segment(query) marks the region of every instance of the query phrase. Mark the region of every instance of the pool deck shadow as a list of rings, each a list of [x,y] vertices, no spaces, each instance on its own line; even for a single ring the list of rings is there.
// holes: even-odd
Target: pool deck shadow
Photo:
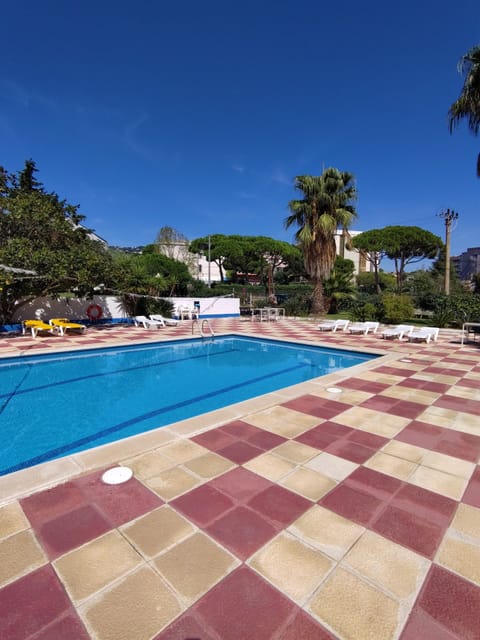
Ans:
[[[220,318],[212,323],[216,333],[234,333],[385,354],[383,358],[124,440],[0,477],[0,636],[14,640],[76,639],[119,640],[241,640],[348,639],[477,639],[480,626],[480,363],[477,343],[460,344],[460,331],[441,330],[438,342],[426,344],[382,340],[380,335],[357,337],[346,333],[320,334],[313,322],[292,319],[266,323]],[[89,330],[86,335],[31,339],[27,336],[0,338],[0,357],[191,337],[191,321],[159,330],[115,326],[107,331]],[[120,463],[131,467],[135,476],[125,484],[110,487],[100,481],[103,471]]]

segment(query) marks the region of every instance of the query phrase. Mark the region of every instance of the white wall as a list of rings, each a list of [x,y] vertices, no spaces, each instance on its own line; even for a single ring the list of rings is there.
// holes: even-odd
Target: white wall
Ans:
[[[205,298],[197,297],[187,297],[179,298],[167,298],[174,306],[175,311],[180,307],[187,307],[193,309],[196,301],[200,303],[200,316],[206,317],[215,316],[236,316],[240,315],[240,298],[224,297],[209,297]]]

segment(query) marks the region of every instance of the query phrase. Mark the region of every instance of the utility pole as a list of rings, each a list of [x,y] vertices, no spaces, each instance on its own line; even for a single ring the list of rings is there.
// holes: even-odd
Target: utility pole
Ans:
[[[444,288],[445,295],[449,295],[450,291],[450,244],[451,226],[453,221],[458,219],[459,213],[452,211],[448,209],[439,214],[440,217],[444,218],[446,231],[445,238],[445,265]]]

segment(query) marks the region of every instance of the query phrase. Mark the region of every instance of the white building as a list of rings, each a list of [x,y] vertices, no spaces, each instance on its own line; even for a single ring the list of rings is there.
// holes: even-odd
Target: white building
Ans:
[[[352,238],[363,232],[360,231],[355,231],[349,230],[346,234],[341,230],[337,230],[335,237],[337,255],[343,258],[351,260],[354,264],[355,268],[355,275],[361,273],[373,271],[373,266],[371,262],[367,260],[365,254],[353,248],[349,249],[347,248],[348,242],[348,237]]]

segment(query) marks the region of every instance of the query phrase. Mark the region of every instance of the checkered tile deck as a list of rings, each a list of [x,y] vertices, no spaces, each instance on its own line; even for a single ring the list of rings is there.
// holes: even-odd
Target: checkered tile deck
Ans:
[[[443,331],[437,344],[410,344],[345,334],[318,334],[314,323],[288,320],[276,323],[254,323],[237,320],[215,320],[214,329],[356,348],[375,348],[393,356],[339,376],[335,384],[343,393],[333,393],[320,383],[299,385],[296,392],[260,409],[207,429],[205,424],[187,431],[164,428],[159,442],[119,453],[116,462],[130,465],[135,477],[126,484],[110,488],[99,481],[104,467],[71,476],[66,482],[4,502],[0,509],[0,638],[11,640],[186,640],[279,640],[326,639],[477,640],[480,636],[480,353],[476,344],[459,345],[459,333]],[[86,335],[32,340],[28,337],[0,339],[0,354],[7,355],[45,348],[70,348],[191,335],[191,323],[176,327],[153,332],[129,327],[90,332]],[[0,477],[0,497],[3,483],[11,490],[13,479]]]

